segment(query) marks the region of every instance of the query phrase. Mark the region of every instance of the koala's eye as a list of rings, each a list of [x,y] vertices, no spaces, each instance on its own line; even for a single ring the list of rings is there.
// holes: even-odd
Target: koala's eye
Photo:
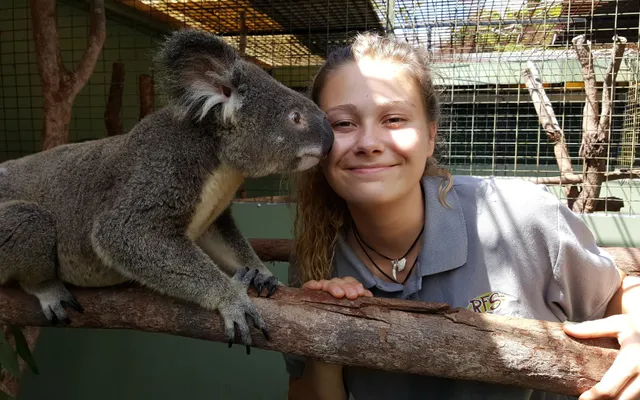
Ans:
[[[296,112],[294,112],[290,114],[290,118],[293,122],[297,124],[300,123],[301,117],[300,113]]]

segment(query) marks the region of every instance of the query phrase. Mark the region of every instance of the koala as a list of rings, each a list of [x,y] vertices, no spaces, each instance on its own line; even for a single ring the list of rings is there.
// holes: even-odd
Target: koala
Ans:
[[[68,310],[84,311],[65,284],[83,287],[100,287],[133,282],[170,296],[219,312],[224,322],[226,339],[231,347],[237,331],[249,352],[251,323],[268,338],[267,326],[247,294],[250,285],[270,297],[280,282],[261,261],[234,222],[230,205],[238,188],[246,178],[303,170],[313,167],[328,154],[333,144],[333,131],[324,114],[310,99],[278,82],[256,65],[241,58],[232,47],[215,35],[190,29],[177,31],[167,36],[157,52],[154,60],[168,101],[166,105],[141,120],[127,134],[84,142],[67,144],[0,164],[0,283],[17,282],[23,290],[37,298],[46,317],[53,324],[70,322]]]

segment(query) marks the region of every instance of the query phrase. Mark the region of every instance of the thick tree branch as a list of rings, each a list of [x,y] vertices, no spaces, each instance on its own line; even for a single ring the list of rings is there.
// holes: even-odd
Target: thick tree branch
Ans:
[[[606,151],[610,133],[610,117],[612,108],[613,90],[615,83],[615,78],[619,68],[627,39],[614,37],[614,43],[612,49],[612,56],[603,87],[603,94],[602,115],[598,116],[597,89],[593,64],[593,58],[591,52],[584,43],[584,35],[579,35],[572,40],[581,66],[585,87],[586,99],[583,118],[583,127],[581,147],[579,152],[584,161],[583,172],[584,176],[583,189],[573,207],[574,211],[590,213],[596,210],[606,167]]]
[[[255,347],[317,358],[331,362],[386,370],[512,385],[577,396],[597,383],[611,365],[618,352],[614,339],[594,340],[576,340],[563,333],[561,324],[548,322],[477,313],[463,309],[451,309],[444,304],[377,298],[361,298],[355,301],[339,300],[325,293],[288,288],[281,288],[270,298],[251,296],[269,329],[270,339],[267,343],[258,331],[252,331]],[[71,327],[84,328],[130,329],[168,334],[220,342],[224,341],[224,328],[219,314],[135,287],[98,289],[71,289],[85,309],[84,315],[73,314]],[[48,324],[41,312],[37,300],[18,289],[0,289],[0,323],[27,326],[44,326]]]

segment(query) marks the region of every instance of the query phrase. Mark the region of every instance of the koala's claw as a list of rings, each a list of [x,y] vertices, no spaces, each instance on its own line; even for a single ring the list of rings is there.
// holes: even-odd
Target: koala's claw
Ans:
[[[246,347],[246,354],[249,355],[250,355],[251,347],[249,345],[245,345]],[[228,343],[228,347],[231,348],[233,344],[233,340],[230,340]]]
[[[70,300],[62,300],[61,303],[64,307],[68,306],[72,308],[81,314],[84,314],[84,309],[81,305],[75,298],[71,298]]]
[[[258,273],[258,269],[251,269],[248,267],[243,267],[237,271],[234,277],[236,279],[243,283],[246,286],[250,286],[253,282],[255,277]]]
[[[247,286],[254,286],[257,291],[258,297],[260,297],[262,292],[266,287],[267,290],[266,297],[270,297],[275,291],[278,285],[278,280],[277,276],[264,274],[257,269],[250,269],[249,267],[245,267],[236,272],[235,278],[239,280]]]
[[[69,317],[65,314],[66,315],[58,317],[53,309],[49,308],[47,313],[51,316],[46,318],[50,319],[49,320],[52,326],[60,326],[64,327],[70,325],[71,321]]]
[[[249,347],[253,344],[250,332],[250,324],[265,334],[266,330],[266,325],[253,303],[244,291],[240,291],[219,305],[219,311],[225,323],[225,341],[232,347],[237,329],[242,343],[247,347],[247,354],[251,353]]]
[[[62,299],[55,299],[43,298],[41,301],[41,307],[45,317],[49,320],[52,325],[56,326],[60,325],[65,326],[71,324],[71,321],[67,313],[67,308],[72,308],[80,313],[84,313],[84,309],[76,299],[68,292],[66,292]]]

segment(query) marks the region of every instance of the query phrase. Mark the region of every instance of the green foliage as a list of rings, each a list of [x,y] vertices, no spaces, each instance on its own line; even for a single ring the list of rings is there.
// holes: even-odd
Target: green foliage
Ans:
[[[22,358],[29,367],[35,374],[39,374],[34,358],[28,346],[26,339],[19,328],[15,326],[10,326],[9,329],[14,339],[16,345],[16,349],[13,348],[2,333],[0,331],[0,373],[3,371],[15,377],[20,377],[20,372],[19,363],[18,358]],[[9,395],[0,390],[0,400],[14,400]]]
[[[14,337],[16,345],[16,349],[17,353],[25,362],[28,365],[32,372],[38,375],[39,371],[35,362],[35,360],[28,346],[26,339],[23,334],[19,327],[11,326],[11,331]]]
[[[554,33],[558,28],[556,23],[546,23],[537,21],[553,18],[557,18],[561,15],[562,4],[549,5],[541,0],[528,0],[522,8],[505,10],[501,13],[493,9],[482,9],[470,17],[469,21],[477,21],[477,25],[465,26],[456,29],[453,33],[453,44],[458,45],[477,47],[478,51],[495,52],[493,51],[504,52],[528,49],[534,44],[543,45],[551,40]],[[490,25],[481,23],[494,22]]]

